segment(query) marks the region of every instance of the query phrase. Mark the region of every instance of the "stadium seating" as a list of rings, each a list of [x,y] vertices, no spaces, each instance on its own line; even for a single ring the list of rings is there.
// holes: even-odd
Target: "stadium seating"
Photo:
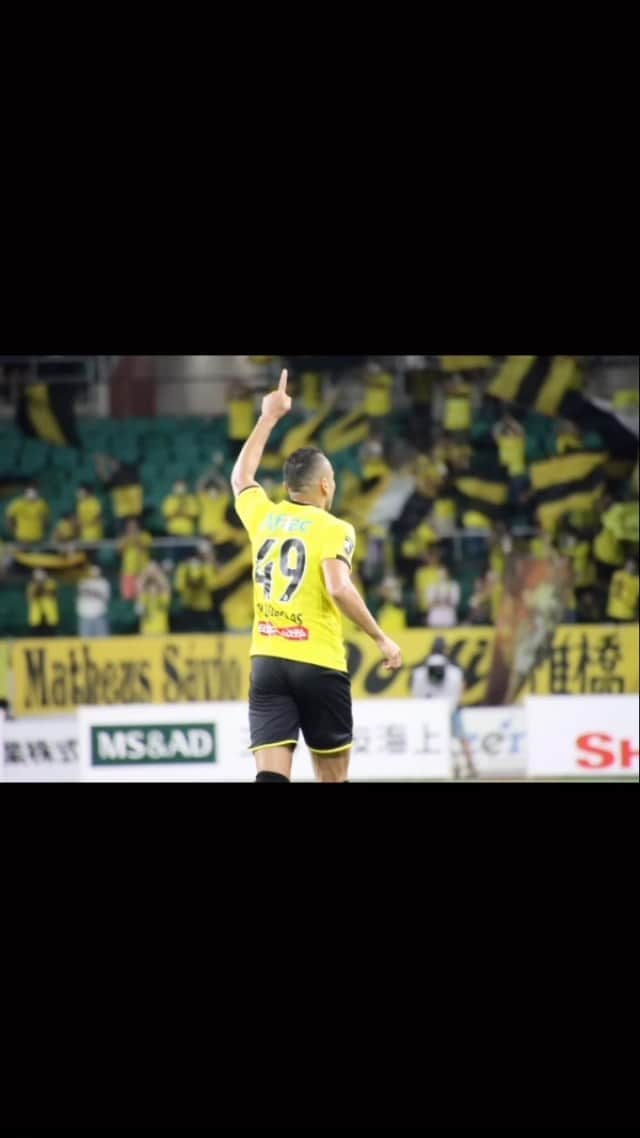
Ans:
[[[37,480],[51,511],[52,527],[64,514],[75,512],[77,486],[83,482],[91,484],[102,503],[106,537],[117,535],[110,497],[97,474],[94,456],[105,453],[124,463],[136,465],[144,491],[145,508],[142,525],[156,538],[166,534],[161,505],[176,481],[186,481],[192,491],[217,456],[219,472],[228,479],[235,459],[227,438],[227,416],[213,418],[160,416],[153,418],[78,420],[81,449],[56,447],[20,434],[11,422],[0,423],[0,486],[4,483],[4,495],[0,502],[2,514],[7,503],[29,479]],[[494,480],[501,475],[492,431],[504,410],[496,400],[486,400],[477,406],[468,440],[472,449],[473,476]],[[461,588],[460,619],[464,620],[477,578],[488,569],[482,539],[474,545],[463,541],[446,557]],[[548,416],[529,409],[521,418],[525,433],[525,459],[528,467],[557,455],[557,422]],[[129,633],[138,628],[134,605],[119,599],[118,576],[120,557],[116,548],[101,548],[94,556],[112,582],[111,626],[114,633]],[[13,635],[24,630],[27,615],[23,584],[11,582],[0,587],[0,624],[3,634]],[[375,424],[388,446],[412,437],[412,411],[406,409],[395,410]],[[361,478],[360,442],[337,452],[332,458],[338,487],[335,507],[339,513],[341,484],[346,474]],[[75,632],[75,586],[68,582],[60,582],[60,632]],[[530,526],[533,513],[524,498],[516,500],[517,494],[509,503],[509,526]],[[294,410],[293,415],[277,424],[270,441],[269,451],[274,457],[286,433],[305,419]],[[410,584],[405,580],[404,594],[409,625],[420,622]],[[601,450],[603,440],[593,431],[582,438],[583,449]],[[279,478],[279,464],[275,458],[258,475],[272,479]],[[321,430],[331,426],[343,413],[333,410]],[[5,540],[10,536],[2,517],[2,532]],[[375,609],[376,599],[373,594],[367,598]]]

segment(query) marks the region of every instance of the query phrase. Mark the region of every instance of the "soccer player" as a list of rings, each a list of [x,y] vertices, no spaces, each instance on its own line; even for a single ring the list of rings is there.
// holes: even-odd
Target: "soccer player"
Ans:
[[[300,729],[311,752],[317,782],[347,783],[353,735],[352,704],[340,612],[365,631],[376,643],[388,670],[402,668],[400,647],[384,635],[349,578],[356,541],[354,527],[330,514],[336,487],[332,465],[321,451],[309,447],[294,452],[286,461],[283,474],[288,499],[275,505],[254,479],[274,425],[291,410],[292,400],[287,394],[287,371],[283,370],[277,390],[263,398],[261,417],[238,456],[231,478],[236,511],[249,534],[253,551],[254,621],[251,649],[252,662],[249,712],[252,750],[257,764],[257,782],[289,782]]]

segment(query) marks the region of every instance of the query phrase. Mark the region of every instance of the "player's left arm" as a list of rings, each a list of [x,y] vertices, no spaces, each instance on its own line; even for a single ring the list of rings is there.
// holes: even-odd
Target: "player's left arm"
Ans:
[[[277,390],[264,397],[262,404],[262,413],[253,431],[246,442],[239,455],[231,475],[231,485],[236,498],[245,490],[257,485],[255,475],[260,466],[265,448],[275,425],[291,410],[292,400],[286,391],[288,373],[285,368],[282,372]]]

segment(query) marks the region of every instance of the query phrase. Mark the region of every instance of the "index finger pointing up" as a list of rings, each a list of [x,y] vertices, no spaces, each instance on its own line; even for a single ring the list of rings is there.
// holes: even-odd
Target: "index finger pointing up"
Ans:
[[[288,369],[283,369],[281,375],[279,383],[279,391],[286,392],[287,383],[288,377]]]

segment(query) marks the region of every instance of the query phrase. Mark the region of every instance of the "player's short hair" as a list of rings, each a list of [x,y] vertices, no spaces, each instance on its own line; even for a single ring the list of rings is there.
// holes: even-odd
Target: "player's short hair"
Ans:
[[[325,456],[322,451],[316,448],[301,448],[293,453],[287,460],[284,466],[283,477],[288,489],[294,492],[300,492],[314,485],[322,475],[322,464],[325,460]]]

